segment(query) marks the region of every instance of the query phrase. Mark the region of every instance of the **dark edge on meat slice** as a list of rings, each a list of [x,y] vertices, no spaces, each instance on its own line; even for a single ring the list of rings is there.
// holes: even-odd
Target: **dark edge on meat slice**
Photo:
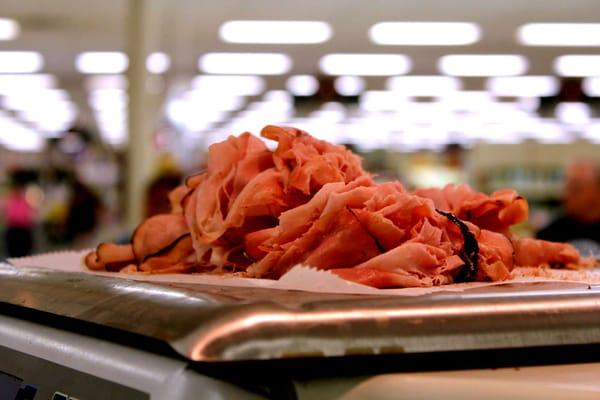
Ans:
[[[446,212],[436,209],[437,212],[445,217],[459,228],[463,237],[463,247],[459,255],[460,257],[465,263],[458,273],[455,278],[455,283],[475,281],[478,265],[479,248],[477,240],[472,232],[468,228],[466,224],[454,215],[452,213]]]
[[[180,199],[179,205],[183,211],[184,216],[185,214],[185,208],[188,200],[190,199],[191,195],[195,193],[196,189],[197,188],[188,188],[188,190],[184,196],[182,196],[181,201]]]
[[[185,177],[183,182],[186,187],[192,189],[196,189],[194,188],[190,188],[189,184],[189,180],[202,174],[206,172],[206,169],[205,169],[198,172],[192,174]]]
[[[355,213],[350,207],[346,206],[346,208],[352,215],[359,224],[367,234],[371,237],[381,254],[382,254],[386,253],[386,249],[384,247],[376,237],[376,236],[371,233],[362,223],[358,217]]]
[[[136,252],[136,249],[134,244],[135,240],[134,240],[140,229],[147,220],[139,224],[133,232],[131,236],[129,244],[132,246],[132,250],[136,261],[141,264],[149,258],[161,253],[164,249],[171,248],[181,239],[187,235],[191,235],[191,232],[186,233],[178,237],[174,240],[168,245],[154,253],[148,255],[142,259]]]
[[[191,233],[186,233],[177,238],[172,242],[168,245],[156,252],[148,255],[142,260],[141,260],[140,264],[146,261],[150,258],[160,256],[165,254],[172,250],[179,242],[189,236],[191,236]]]

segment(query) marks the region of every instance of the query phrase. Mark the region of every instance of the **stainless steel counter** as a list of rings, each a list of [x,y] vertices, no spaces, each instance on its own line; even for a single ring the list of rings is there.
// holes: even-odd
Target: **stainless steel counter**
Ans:
[[[4,265],[0,269],[0,302],[7,303],[139,334],[165,342],[186,358],[196,361],[252,360],[312,356],[338,356],[364,354],[413,353],[600,343],[600,287],[576,284],[509,284],[459,293],[447,292],[413,297],[322,294],[305,292],[194,285],[157,285],[116,278],[109,278],[31,268],[16,268]]]

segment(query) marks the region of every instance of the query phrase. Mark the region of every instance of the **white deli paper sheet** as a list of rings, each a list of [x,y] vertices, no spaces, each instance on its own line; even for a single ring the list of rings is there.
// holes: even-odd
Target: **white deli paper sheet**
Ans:
[[[322,293],[364,294],[375,295],[399,295],[412,296],[444,291],[458,292],[470,289],[516,282],[568,282],[590,284],[600,284],[600,271],[579,272],[575,274],[568,270],[558,274],[553,274],[554,278],[542,277],[535,278],[521,277],[512,280],[492,283],[486,282],[477,282],[456,284],[427,288],[378,289],[346,281],[329,272],[300,265],[294,267],[278,280],[274,280],[202,274],[157,274],[101,272],[89,270],[83,263],[83,258],[88,251],[63,251],[7,260],[15,267],[34,267],[112,277],[150,282],[197,284],[290,290],[297,290]]]

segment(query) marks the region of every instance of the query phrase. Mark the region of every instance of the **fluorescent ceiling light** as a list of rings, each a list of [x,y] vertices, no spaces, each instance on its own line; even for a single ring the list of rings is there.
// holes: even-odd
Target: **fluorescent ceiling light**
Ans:
[[[292,66],[292,60],[288,55],[279,53],[208,53],[200,57],[198,64],[200,69],[207,73],[222,74],[245,74],[268,75],[280,75],[289,72]]]
[[[319,82],[314,76],[310,75],[292,75],[286,82],[286,87],[293,95],[298,96],[311,96],[315,94],[319,89]]]
[[[280,115],[282,114],[286,115],[294,108],[291,102],[257,101],[258,102],[253,102],[248,105],[247,110],[257,112],[261,112],[265,115],[269,115],[276,114]]]
[[[127,108],[128,101],[128,97],[125,92],[120,90],[114,89],[105,89],[103,90],[98,90],[91,93],[89,97],[89,101],[90,107],[94,110],[118,109],[123,110]]]
[[[554,96],[559,92],[560,86],[558,79],[553,76],[516,76],[514,77],[492,77],[487,80],[486,85],[486,89],[497,96],[532,97],[541,97]]]
[[[586,95],[592,97],[600,97],[600,76],[596,76],[598,77],[588,77],[583,80],[583,90]]]
[[[286,103],[291,104],[293,103],[293,99],[289,92],[282,90],[270,90],[263,95],[263,101],[269,102]]]
[[[127,76],[118,74],[116,75],[98,75],[90,76],[85,79],[85,87],[87,91],[91,92],[96,90],[113,89],[119,89],[123,90],[127,88],[128,84]]]
[[[438,67],[441,73],[446,75],[461,76],[510,76],[523,74],[528,69],[528,61],[523,55],[464,55],[450,55],[442,56],[438,62]]]
[[[186,120],[189,114],[191,116],[191,110],[190,103],[181,99],[173,99],[168,102],[166,108],[166,113],[172,123],[177,124],[183,124]]]
[[[404,55],[396,54],[330,54],[323,56],[320,60],[320,67],[323,72],[330,75],[344,75],[375,76],[400,75],[408,73],[411,67],[411,62],[410,58]]]
[[[563,55],[558,57],[554,61],[554,69],[556,73],[562,76],[582,77],[591,76],[600,76],[600,55]]]
[[[77,107],[72,103],[68,102],[64,102],[53,105],[49,105],[45,107],[35,107],[24,109],[17,114],[23,119],[31,122],[50,121],[73,121],[77,114]]]
[[[541,104],[539,97],[530,97],[527,96],[523,97],[519,97],[515,104],[518,109],[528,112],[532,112],[538,110]]]
[[[40,152],[44,147],[45,141],[41,134],[7,117],[0,116],[0,143],[9,150],[20,152]]]
[[[462,88],[462,82],[459,78],[444,76],[401,76],[397,77],[391,77],[386,80],[386,88],[391,91],[399,92],[407,96],[439,96],[459,90]]]
[[[127,55],[121,52],[84,52],[77,55],[75,62],[76,69],[80,72],[87,74],[119,74],[124,72],[128,66],[128,59]]]
[[[408,103],[408,99],[404,96],[396,92],[384,91],[367,91],[360,95],[359,104],[361,109],[368,111],[391,111],[400,109]]]
[[[463,45],[468,45],[477,42],[481,36],[481,30],[479,25],[473,23],[459,22],[381,22],[372,26],[369,31],[369,37],[374,43],[384,45],[403,45],[407,46],[416,45],[436,45],[440,46]]]
[[[18,22],[12,19],[0,18],[0,40],[13,40],[19,35],[20,29]]]
[[[42,69],[44,62],[42,55],[38,52],[26,51],[0,51],[0,73],[6,73],[10,74],[15,73],[32,73],[37,72]]]
[[[71,104],[64,104],[60,107],[38,108],[25,110],[18,113],[18,115],[21,120],[28,121],[35,124],[39,129],[47,131],[58,131],[73,123],[77,115],[77,110],[74,104],[70,103]]]
[[[290,21],[246,20],[227,21],[219,28],[219,35],[221,39],[227,42],[238,43],[271,44],[311,44],[322,43],[330,39],[332,35],[332,30],[330,25],[324,22],[318,21]]]
[[[264,91],[266,85],[264,78],[258,76],[246,75],[199,75],[192,80],[191,84],[192,88],[200,91],[218,93],[228,93],[233,95],[246,96],[253,96],[258,95]]]
[[[56,89],[43,89],[38,91],[30,92],[14,93],[5,97],[4,102],[5,107],[14,110],[20,110],[40,108],[48,109],[51,108],[58,108],[65,104],[72,104],[68,99],[69,97],[67,91]]]
[[[596,120],[588,126],[583,135],[583,137],[595,143],[596,143],[600,144],[600,122],[597,121],[599,120]]]
[[[146,60],[146,67],[148,71],[154,74],[162,74],[166,72],[169,68],[171,63],[170,57],[166,53],[160,52],[154,52],[149,54]]]
[[[186,128],[192,131],[200,131],[204,130],[213,126],[217,123],[224,120],[229,116],[228,112],[215,110],[203,110],[202,113],[191,113],[187,114],[182,122]]]
[[[200,110],[195,112],[199,112],[202,110],[209,110],[230,111],[237,110],[243,107],[245,103],[244,98],[239,96],[221,95],[217,95],[214,93],[209,93],[196,90],[191,90],[186,93],[185,100],[191,103],[191,110]]]
[[[531,46],[600,46],[600,24],[596,23],[530,23],[520,27],[517,32],[517,39],[521,44]]]
[[[340,76],[335,79],[334,83],[334,87],[337,93],[343,96],[357,96],[363,92],[366,86],[366,82],[363,78],[355,76]]]
[[[448,94],[442,97],[441,101],[449,106],[452,110],[482,110],[494,106],[494,100],[491,94],[485,91],[457,91]]]
[[[564,102],[557,105],[555,111],[556,118],[561,122],[565,124],[572,125],[584,125],[590,122],[591,114],[591,109],[589,105],[585,103],[575,102]]]
[[[14,93],[18,94],[56,87],[57,83],[56,79],[53,75],[43,74],[0,74],[0,94],[5,94],[3,95]]]

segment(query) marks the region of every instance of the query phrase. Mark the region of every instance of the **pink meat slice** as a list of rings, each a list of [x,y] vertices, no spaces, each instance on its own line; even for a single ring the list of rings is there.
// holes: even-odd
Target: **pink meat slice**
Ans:
[[[510,226],[524,221],[528,218],[528,202],[511,189],[505,189],[497,191],[488,196],[480,192],[476,192],[467,184],[455,185],[449,184],[442,189],[434,188],[417,189],[414,193],[419,196],[432,199],[438,209],[452,213],[461,219],[469,221],[484,229],[507,233]]]
[[[582,257],[574,246],[566,243],[559,243],[529,238],[513,238],[513,244],[515,251],[515,263],[519,266],[563,266],[575,268],[580,267],[592,267],[595,263],[594,257]]]
[[[243,225],[243,218],[236,219],[233,226],[231,220],[226,222],[230,207],[244,187],[262,171],[272,166],[270,159],[270,153],[262,141],[247,132],[238,137],[231,136],[225,141],[209,147],[207,176],[196,188],[193,194],[195,206],[194,219],[189,222],[197,228],[193,230],[195,247],[208,244],[218,239],[229,227]]]
[[[151,217],[138,226],[132,237],[132,248],[136,258],[139,262],[143,262],[148,256],[155,254],[166,248],[183,236],[189,233],[189,230],[183,215],[179,214],[163,214]]]
[[[261,136],[278,142],[278,146],[273,154],[273,159],[276,169],[281,171],[283,183],[286,189],[293,188],[307,195],[314,194],[326,183],[337,182],[350,182],[363,175],[368,175],[362,168],[360,158],[342,146],[332,144],[315,138],[305,132],[295,128],[274,126],[267,126],[261,132]]]

